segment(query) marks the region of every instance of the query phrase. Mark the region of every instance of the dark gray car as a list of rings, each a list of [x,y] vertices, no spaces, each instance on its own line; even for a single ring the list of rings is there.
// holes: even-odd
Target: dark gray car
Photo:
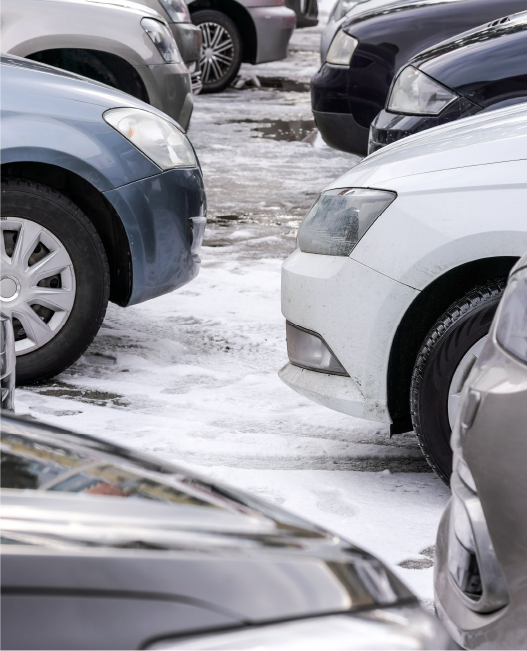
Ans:
[[[466,383],[452,436],[454,471],[451,479],[452,497],[444,513],[437,536],[435,574],[436,607],[440,618],[456,642],[468,649],[527,649],[527,519],[525,509],[527,498],[527,474],[524,469],[527,458],[527,254],[514,268],[485,345]]]
[[[421,610],[415,597],[380,561],[352,544],[285,511],[236,490],[204,480],[182,468],[93,438],[11,417],[2,418],[2,648],[17,649],[254,649],[256,645],[261,649],[330,649],[441,649],[450,643],[437,619]]]

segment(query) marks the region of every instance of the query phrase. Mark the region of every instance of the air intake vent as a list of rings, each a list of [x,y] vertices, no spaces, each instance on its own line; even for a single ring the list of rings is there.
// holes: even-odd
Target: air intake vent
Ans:
[[[508,16],[506,16],[506,17],[493,21],[488,24],[488,27],[493,27],[501,25],[510,21],[510,17]]]

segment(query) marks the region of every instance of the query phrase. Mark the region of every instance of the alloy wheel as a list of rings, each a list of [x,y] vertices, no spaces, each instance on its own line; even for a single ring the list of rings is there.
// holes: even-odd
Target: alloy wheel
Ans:
[[[219,24],[212,22],[205,22],[199,25],[202,36],[202,44],[200,60],[200,65],[203,84],[211,84],[219,81],[229,73],[233,64],[234,58],[234,45],[233,40],[227,30]]]
[[[0,285],[1,311],[12,319],[15,341],[16,355],[22,355],[40,348],[52,340],[66,322],[74,305],[76,293],[75,275],[72,261],[66,249],[59,239],[47,229],[34,221],[18,217],[8,218],[1,221],[1,259],[2,271]]]

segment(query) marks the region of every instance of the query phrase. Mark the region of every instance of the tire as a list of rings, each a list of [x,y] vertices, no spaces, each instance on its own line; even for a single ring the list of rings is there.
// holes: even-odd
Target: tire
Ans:
[[[109,266],[101,239],[91,222],[76,205],[60,193],[44,185],[20,179],[2,180],[2,283],[2,311],[13,318],[16,352],[16,377],[18,385],[30,384],[50,378],[66,369],[81,356],[97,334],[106,311],[110,287]]]
[[[453,387],[453,380],[464,383],[477,355],[472,353],[482,346],[483,340],[488,334],[492,320],[505,287],[505,280],[497,280],[476,288],[452,305],[439,319],[427,335],[417,357],[412,376],[410,397],[412,422],[420,446],[429,464],[439,477],[449,486],[452,469],[452,452],[450,447],[451,427],[451,417],[449,417],[449,402],[452,398],[452,392],[461,390]],[[465,367],[461,376],[459,370],[464,363]]]
[[[224,13],[214,10],[201,10],[192,14],[192,20],[195,25],[199,26],[202,34],[202,47],[200,57],[201,80],[203,84],[202,93],[211,93],[220,92],[229,87],[238,74],[243,58],[243,46],[239,31],[235,23]]]

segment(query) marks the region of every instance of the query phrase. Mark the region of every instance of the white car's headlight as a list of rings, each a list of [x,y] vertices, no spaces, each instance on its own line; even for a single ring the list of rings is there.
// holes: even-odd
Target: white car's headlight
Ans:
[[[348,651],[362,649],[451,649],[448,637],[437,619],[415,606],[410,607],[379,609],[354,615],[336,615],[317,617],[265,626],[256,626],[234,631],[177,640],[161,641],[153,644],[149,649],[163,650],[178,649],[201,650],[304,651]]]
[[[339,188],[323,192],[316,200],[299,227],[297,241],[300,251],[325,255],[348,256],[372,224],[396,197],[396,193],[388,191],[358,188]]]
[[[335,4],[332,9],[328,19],[328,24],[339,20],[342,18],[357,5],[367,1],[368,0],[338,0]]]
[[[496,338],[500,345],[507,351],[523,362],[527,363],[527,269],[523,269],[512,276],[503,297],[496,327]]]
[[[152,41],[166,63],[181,63],[182,61],[176,42],[172,33],[166,25],[152,18],[142,18],[141,25]]]
[[[185,0],[160,0],[161,4],[167,13],[170,17],[172,21],[177,23],[182,22],[187,23],[191,22],[190,18],[190,14]]]
[[[387,105],[387,110],[399,113],[421,115],[437,115],[458,97],[454,92],[443,86],[412,66],[406,66],[398,76],[393,86]]]
[[[349,66],[354,52],[358,44],[357,40],[340,29],[334,37],[328,50],[326,58],[326,62],[333,65]]]
[[[117,108],[106,111],[103,115],[104,120],[120,133],[163,170],[179,167],[196,167],[197,163],[192,147],[187,137],[175,126],[168,121],[148,111],[134,108]]]

